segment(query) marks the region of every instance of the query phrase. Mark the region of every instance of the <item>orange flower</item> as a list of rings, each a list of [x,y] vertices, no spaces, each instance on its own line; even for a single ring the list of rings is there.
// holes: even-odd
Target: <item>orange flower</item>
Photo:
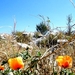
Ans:
[[[10,68],[14,69],[12,70],[17,70],[23,68],[24,68],[24,64],[22,60],[22,57],[15,57],[17,58],[12,58],[8,60],[8,61]]]
[[[0,66],[0,70],[4,70],[4,66]]]
[[[64,68],[71,68],[72,66],[72,58],[71,57],[66,55],[67,56],[58,56],[56,59],[56,60],[58,63],[58,65]]]
[[[63,56],[59,56],[56,58],[56,62],[57,61],[59,66],[62,66],[63,60]]]

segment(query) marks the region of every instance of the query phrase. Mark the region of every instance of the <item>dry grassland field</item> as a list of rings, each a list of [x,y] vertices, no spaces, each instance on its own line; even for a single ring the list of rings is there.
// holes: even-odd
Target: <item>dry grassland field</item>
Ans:
[[[43,42],[38,45],[35,44],[32,40],[29,42],[25,43],[17,42],[17,41],[14,37],[13,35],[9,35],[7,36],[6,34],[5,39],[0,38],[0,65],[4,66],[4,70],[1,70],[1,67],[0,70],[1,72],[0,73],[4,75],[8,74],[9,75],[10,71],[11,73],[12,71],[13,75],[65,75],[66,72],[66,74],[70,75],[68,74],[70,73],[72,75],[74,75],[75,71],[75,35],[71,35],[70,37],[63,34],[62,34],[57,35],[59,36],[55,35],[56,36],[48,35],[53,38],[52,39],[57,36],[57,38],[53,41],[51,42],[53,43],[50,43],[46,45],[45,41],[44,44]],[[9,65],[8,61],[10,58],[14,58],[18,57],[21,56],[23,60],[24,66],[24,68],[22,69],[19,68],[15,70],[12,70],[12,69]],[[58,64],[56,60],[58,56],[68,56],[72,58],[71,63],[72,61],[71,68],[68,68],[69,65],[67,65],[64,67],[62,66],[61,68]],[[62,40],[64,39],[67,38],[67,41]],[[68,60],[70,58],[65,59],[67,60],[64,59],[64,61]],[[58,42],[54,42],[54,41],[58,40]],[[14,59],[13,64],[15,61]],[[45,40],[45,39],[43,40],[44,42]],[[64,74],[64,69],[65,71],[65,72]],[[60,39],[58,38],[61,37]]]

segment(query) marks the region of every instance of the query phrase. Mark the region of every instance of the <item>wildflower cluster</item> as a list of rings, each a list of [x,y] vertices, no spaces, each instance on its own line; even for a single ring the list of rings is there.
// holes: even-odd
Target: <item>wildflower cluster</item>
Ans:
[[[22,52],[14,57],[9,58],[6,63],[2,63],[0,67],[0,75],[28,75],[29,74],[31,75],[32,71],[31,71],[31,68],[32,66],[34,67],[35,64],[39,61],[37,60],[37,62],[35,63],[36,58],[33,58],[33,57],[31,58],[31,56],[29,54],[27,50],[25,52]],[[26,66],[25,63],[26,60],[30,59],[30,61],[29,60],[30,64],[29,65],[31,66],[27,68],[26,70],[25,67]],[[39,51],[38,53],[40,54],[40,55],[37,54],[37,58],[39,58],[40,55],[41,55]],[[6,65],[8,68],[6,68]],[[34,63],[32,63],[33,61]],[[33,60],[33,59],[35,59]],[[34,64],[35,63],[35,64]]]
[[[5,65],[1,65],[0,68],[0,74],[3,75],[34,75],[35,73],[36,67],[39,61],[40,61],[44,58],[40,59],[41,53],[39,52],[38,51],[37,55],[32,58],[30,57],[27,51],[25,52],[27,53],[22,52],[24,53],[21,53],[15,57],[11,58],[10,57],[7,61],[8,65],[8,69],[5,69]],[[74,75],[72,71],[69,70],[72,68],[72,64],[73,60],[71,56],[65,55],[64,56],[60,56],[56,57],[56,60],[54,61],[56,61],[58,66],[61,67],[61,71],[60,72],[59,71],[60,75],[65,75],[66,74],[70,75]],[[30,61],[28,68],[27,65],[25,63],[27,59],[29,60],[28,58],[30,58],[30,59],[29,63]],[[54,75],[58,75],[58,72],[53,71]],[[26,69],[24,68],[27,67]]]

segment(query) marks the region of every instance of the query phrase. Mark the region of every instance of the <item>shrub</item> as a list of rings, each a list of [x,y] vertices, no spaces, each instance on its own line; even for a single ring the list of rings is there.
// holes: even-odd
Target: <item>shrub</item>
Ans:
[[[23,32],[18,31],[15,33],[17,42],[26,43],[30,42],[31,40],[31,35],[30,34],[28,35],[24,35]]]

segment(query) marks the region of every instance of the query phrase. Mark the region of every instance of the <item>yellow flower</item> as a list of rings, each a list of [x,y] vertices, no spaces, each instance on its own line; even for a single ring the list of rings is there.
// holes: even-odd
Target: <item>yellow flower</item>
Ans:
[[[4,66],[0,66],[0,70],[4,70]]]
[[[63,58],[63,56],[59,56],[56,58],[56,62],[57,61],[59,66],[62,66],[64,56]]]
[[[12,70],[17,70],[23,68],[24,68],[24,64],[22,60],[22,57],[18,57],[14,58],[10,58],[8,61],[10,68],[14,69]]]
[[[72,58],[70,56],[66,55],[67,56],[59,56],[56,58],[56,62],[57,61],[59,66],[65,68],[71,68],[72,66]]]

